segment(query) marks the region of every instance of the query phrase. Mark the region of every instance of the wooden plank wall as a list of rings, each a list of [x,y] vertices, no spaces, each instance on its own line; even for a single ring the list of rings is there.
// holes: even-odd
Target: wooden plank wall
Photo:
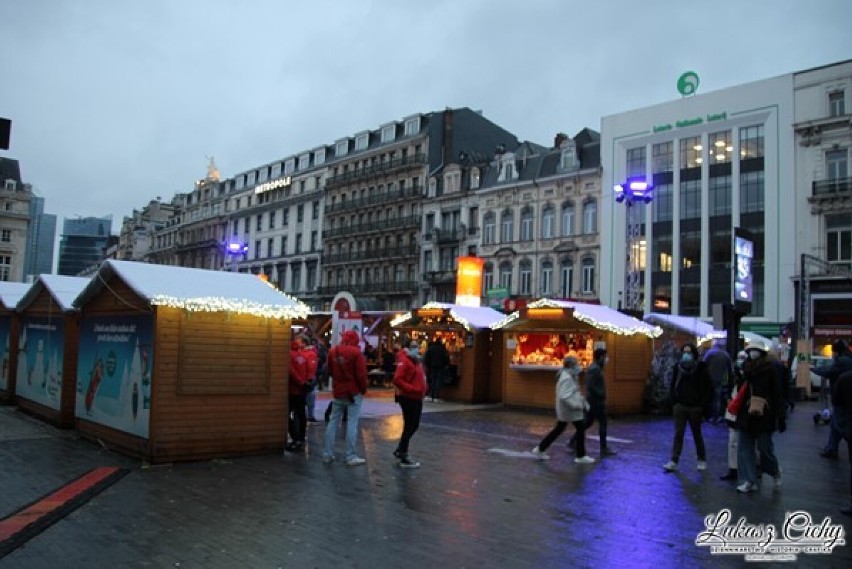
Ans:
[[[452,386],[444,386],[441,390],[441,399],[470,403],[480,403],[488,401],[489,367],[488,361],[489,337],[488,331],[482,331],[474,335],[474,346],[470,348],[463,348],[461,356],[461,365],[458,371],[460,376],[457,384]],[[467,334],[463,329],[460,334]]]
[[[152,390],[151,425],[149,448],[150,461],[161,462],[250,454],[282,450],[286,440],[288,366],[289,362],[290,320],[273,320],[244,315],[196,312],[190,313],[169,307],[157,307]]]

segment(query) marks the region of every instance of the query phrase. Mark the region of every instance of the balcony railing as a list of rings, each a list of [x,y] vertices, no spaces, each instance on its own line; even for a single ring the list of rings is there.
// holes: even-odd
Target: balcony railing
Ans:
[[[385,248],[362,251],[354,251],[351,253],[337,253],[324,256],[322,260],[324,264],[346,263],[354,261],[367,261],[374,260],[391,259],[403,257],[416,257],[419,253],[415,245],[410,246]]]
[[[422,152],[411,156],[391,160],[371,165],[364,168],[359,168],[336,175],[327,177],[325,182],[326,188],[329,188],[352,182],[360,182],[374,177],[393,174],[401,170],[415,166],[420,166],[426,163],[426,156]]]
[[[840,178],[816,181],[812,182],[812,195],[814,198],[821,197],[846,196],[852,193],[852,177]]]
[[[419,183],[410,187],[384,192],[383,193],[352,200],[348,200],[325,206],[324,213],[327,214],[355,210],[370,207],[377,205],[385,205],[403,199],[422,197],[423,188]]]
[[[456,280],[456,271],[452,270],[446,270],[442,271],[429,271],[424,273],[423,277],[426,282],[431,285],[454,283]]]
[[[351,237],[353,236],[371,232],[420,227],[422,218],[420,215],[414,215],[398,218],[394,218],[387,220],[381,220],[370,223],[359,223],[331,229],[324,230],[322,235],[324,240],[334,237],[343,236]]]
[[[343,290],[357,294],[363,294],[367,293],[378,294],[412,294],[417,290],[418,283],[414,281],[403,281],[401,282],[381,282],[324,286],[318,288],[318,295],[334,295]]]

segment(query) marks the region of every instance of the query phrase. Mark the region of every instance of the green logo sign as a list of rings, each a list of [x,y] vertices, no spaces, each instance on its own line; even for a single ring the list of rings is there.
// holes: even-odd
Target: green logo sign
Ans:
[[[700,82],[698,74],[693,71],[687,71],[680,76],[677,83],[677,89],[680,94],[684,96],[692,95],[696,92]]]

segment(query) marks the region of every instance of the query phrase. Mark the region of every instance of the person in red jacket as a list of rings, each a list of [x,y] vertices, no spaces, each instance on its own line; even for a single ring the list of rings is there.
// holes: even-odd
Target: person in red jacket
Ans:
[[[420,464],[409,457],[408,451],[410,439],[418,429],[422,412],[424,398],[429,389],[425,376],[423,364],[420,357],[417,342],[411,342],[408,349],[404,351],[400,351],[397,357],[397,365],[393,379],[397,394],[396,398],[401,408],[403,417],[403,431],[397,447],[393,454],[399,461],[399,466],[403,468],[418,468]]]
[[[347,410],[346,446],[345,465],[354,466],[365,464],[366,460],[356,455],[355,449],[357,438],[360,409],[367,390],[367,374],[365,357],[359,347],[359,336],[357,332],[349,330],[342,333],[341,342],[329,351],[327,360],[330,374],[332,378],[333,397],[331,417],[325,433],[325,445],[322,462],[329,463],[334,460],[335,434],[341,421],[342,413]]]
[[[307,362],[307,379],[304,390],[305,396],[307,415],[307,421],[316,422],[315,411],[316,394],[319,362],[319,355],[316,345],[309,339],[303,339],[304,348],[302,350]]]
[[[285,446],[285,450],[292,452],[303,452],[305,442],[306,426],[305,403],[305,385],[308,379],[309,368],[307,359],[303,350],[303,345],[301,339],[297,338],[291,342],[289,372],[288,400],[289,408],[288,429],[291,441]]]

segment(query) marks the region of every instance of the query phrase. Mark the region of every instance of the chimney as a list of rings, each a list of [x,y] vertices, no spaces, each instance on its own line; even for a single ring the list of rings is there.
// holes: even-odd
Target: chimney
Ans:
[[[554,149],[558,149],[561,145],[568,137],[565,133],[560,133],[555,134],[554,143]]]

